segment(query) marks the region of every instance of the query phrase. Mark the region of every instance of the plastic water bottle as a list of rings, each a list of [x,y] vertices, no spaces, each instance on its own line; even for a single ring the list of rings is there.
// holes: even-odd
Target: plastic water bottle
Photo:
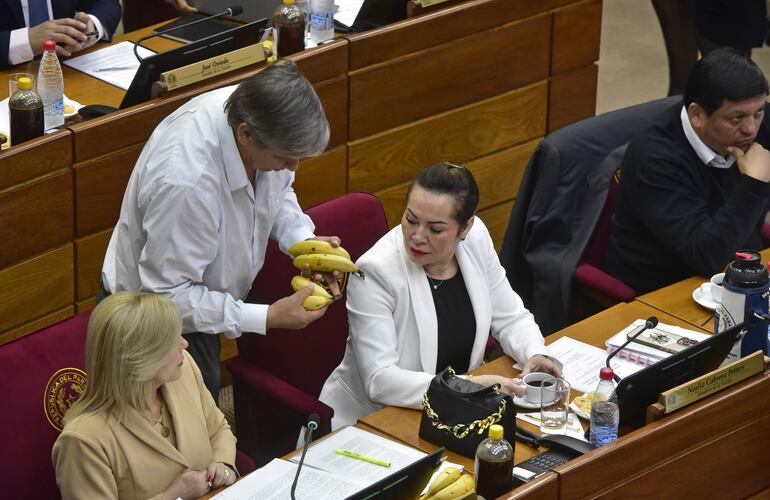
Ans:
[[[511,490],[513,486],[513,474],[514,448],[504,437],[504,427],[496,424],[489,427],[489,437],[481,442],[477,448],[475,460],[475,471],[476,493],[486,499],[496,498]]]
[[[64,104],[63,100],[64,90],[63,78],[61,68],[55,51],[56,45],[54,41],[50,40],[46,40],[43,44],[43,48],[44,52],[39,67],[37,83],[37,90],[43,102],[45,129],[47,130],[64,124]]]
[[[594,447],[602,446],[616,440],[618,436],[619,414],[619,409],[613,381],[614,374],[611,368],[605,367],[600,369],[600,381],[594,394],[591,407],[590,424],[590,442]]]
[[[317,43],[333,38],[334,0],[311,0],[310,31],[310,36],[311,40]]]

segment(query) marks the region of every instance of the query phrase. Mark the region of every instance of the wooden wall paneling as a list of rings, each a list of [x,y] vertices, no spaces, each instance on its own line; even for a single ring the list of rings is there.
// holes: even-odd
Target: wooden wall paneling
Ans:
[[[113,230],[109,229],[80,239],[75,240],[75,252],[76,300],[81,301],[95,296],[98,290],[100,282],[102,265],[105,253]]]
[[[451,7],[441,6],[438,11],[348,37],[350,41],[350,69],[353,70],[379,63],[465,37],[503,25],[524,19],[575,2],[575,0],[541,0],[536,2],[529,0],[473,0]],[[497,48],[490,47],[491,52]]]
[[[74,304],[74,265],[73,244],[71,243],[0,271],[0,332],[14,328],[68,306]]]
[[[328,147],[330,149],[343,145],[347,141],[348,131],[348,80],[347,75],[343,74],[334,79],[323,82],[315,85],[315,89],[323,105],[330,127],[330,137]]]
[[[59,246],[71,240],[73,236],[73,171],[68,168],[49,176],[12,188],[0,194],[0,239],[3,243],[0,247],[0,269]]]
[[[291,59],[295,61],[299,69],[311,83],[316,84],[328,80],[334,79],[347,73],[349,62],[349,57],[348,40],[343,37],[339,37],[330,42],[315,48],[302,51],[289,57]]]
[[[504,149],[477,159],[467,161],[463,165],[472,172],[479,188],[480,196],[478,211],[482,211],[493,206],[512,199],[516,196],[525,169],[529,158],[539,142],[539,138],[520,145]],[[405,199],[410,181],[376,193],[383,204],[390,228],[396,225],[400,222],[405,206]]]
[[[497,251],[500,251],[512,208],[515,200],[511,200],[478,212],[479,217],[483,220],[489,231]]]
[[[602,0],[590,0],[570,5],[556,10],[553,15],[553,33],[551,67],[551,76],[578,69],[591,64],[599,59],[602,6]]]
[[[96,298],[97,297],[93,296],[87,299],[77,302],[75,306],[76,314],[79,314],[83,312],[93,310],[96,306]]]
[[[351,141],[500,94],[547,78],[550,58],[550,35],[551,21],[549,15],[540,15],[523,21],[506,25],[424,50],[384,64],[350,72],[350,105],[349,132]]]
[[[550,82],[548,113],[548,133],[551,133],[565,126],[595,115],[598,68],[596,64],[591,64],[583,68],[567,73],[553,77]]]
[[[0,191],[5,189],[64,168],[69,168],[72,164],[72,146],[73,140],[71,132],[67,130],[58,131],[13,147],[0,152]]]
[[[406,126],[348,144],[348,190],[376,192],[400,183],[409,181],[421,167],[439,161],[449,160],[463,162],[544,135],[547,110],[547,84],[542,82],[410,124]]]
[[[342,145],[325,153],[319,157],[303,160],[297,170],[294,185],[300,205],[304,209],[346,193],[347,181],[347,147]]]
[[[661,498],[743,498],[770,484],[766,463],[751,458],[765,455],[770,441],[770,416],[766,410],[770,405],[770,372],[751,378],[627,435],[611,445],[600,448],[554,469],[560,476],[561,492],[570,498],[586,498],[601,495],[611,498],[631,492],[638,497]],[[679,479],[697,477],[697,481]]]
[[[134,165],[142,150],[144,144],[137,144],[104,157],[75,165],[76,200],[75,205],[75,221],[76,237],[81,238],[115,225],[118,219],[125,189]]]
[[[13,340],[34,332],[69,318],[75,315],[75,309],[71,304],[62,308],[7,331],[0,333],[0,345],[4,344]]]
[[[532,500],[554,500],[559,498],[559,492],[558,475],[552,472],[548,472],[516,488],[510,492],[503,495],[499,498],[507,500],[517,500],[521,499]]]

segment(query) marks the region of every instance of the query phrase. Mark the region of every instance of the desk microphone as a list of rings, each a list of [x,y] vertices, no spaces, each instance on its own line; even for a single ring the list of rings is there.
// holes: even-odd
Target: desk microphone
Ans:
[[[318,428],[320,418],[318,414],[314,413],[309,416],[306,427],[308,429],[305,436],[305,441],[302,453],[291,489],[291,499],[295,500],[295,492],[298,480],[308,447],[309,443],[311,440],[313,431]]]
[[[638,337],[645,331],[649,329],[654,329],[658,324],[658,319],[653,316],[646,320],[645,324],[636,332],[628,337],[627,341],[618,348],[611,353],[606,359],[606,366],[610,368],[610,360],[619,352],[627,346]],[[615,373],[613,377],[616,383],[622,379]]]
[[[219,13],[204,17],[200,19],[165,30],[148,35],[141,38],[134,44],[134,54],[138,61],[141,62],[142,58],[138,53],[138,47],[145,41],[152,38],[163,35],[176,30],[187,27],[206,21],[226,16],[230,17],[240,15],[243,11],[242,6],[238,5],[228,7],[225,11]]]

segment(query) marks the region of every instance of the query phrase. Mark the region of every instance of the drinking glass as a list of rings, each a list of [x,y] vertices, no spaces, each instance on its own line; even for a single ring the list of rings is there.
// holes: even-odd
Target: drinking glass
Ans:
[[[571,385],[565,379],[557,378],[552,385],[542,385],[541,404],[541,432],[551,434],[565,434],[568,420],[568,408]]]

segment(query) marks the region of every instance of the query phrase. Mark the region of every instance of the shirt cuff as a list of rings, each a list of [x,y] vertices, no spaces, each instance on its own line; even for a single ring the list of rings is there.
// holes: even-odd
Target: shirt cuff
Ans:
[[[98,40],[106,39],[105,34],[105,30],[101,22],[96,16],[89,14],[88,15],[94,23],[95,27],[98,32]]]
[[[10,31],[8,54],[8,60],[11,65],[20,64],[32,60],[34,56],[34,53],[29,42],[29,30],[27,27]]]
[[[241,302],[241,313],[240,324],[239,324],[241,332],[246,332],[257,333],[265,335],[267,332],[267,325],[266,327],[268,305],[247,303]]]

